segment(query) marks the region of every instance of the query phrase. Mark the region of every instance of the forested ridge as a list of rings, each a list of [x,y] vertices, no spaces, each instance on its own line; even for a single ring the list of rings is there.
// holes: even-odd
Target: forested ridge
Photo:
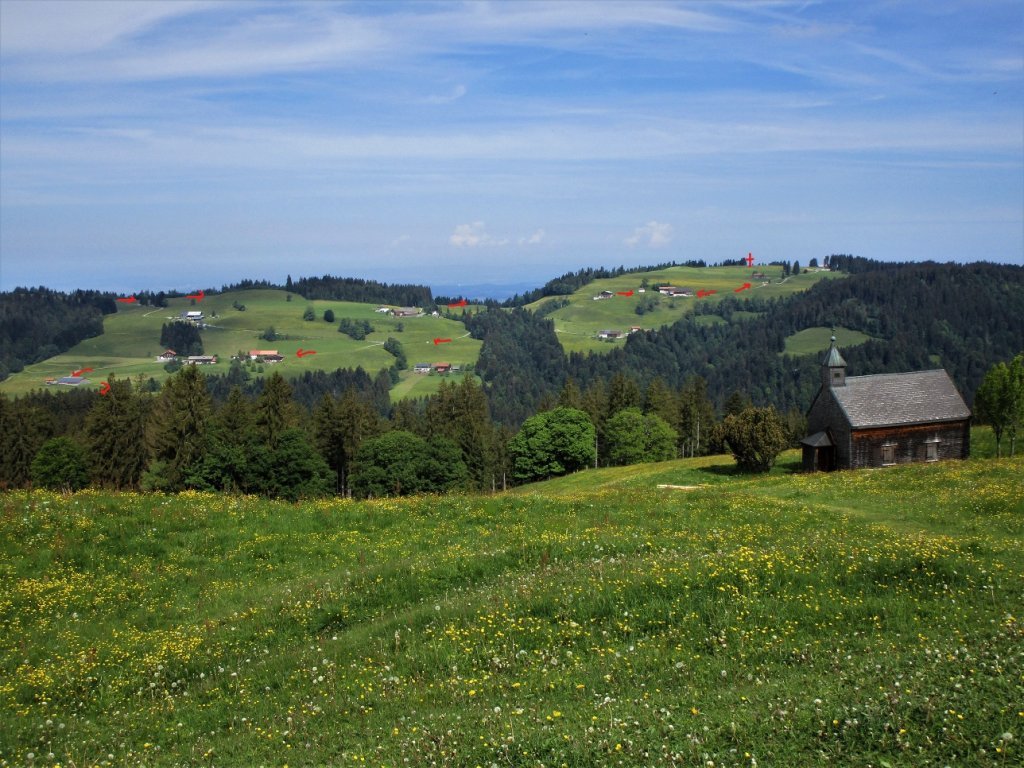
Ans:
[[[77,291],[67,294],[40,287],[36,288],[18,288],[0,295],[0,381],[32,364],[64,352],[85,339],[103,334],[103,315],[117,312],[113,294],[94,291]]]
[[[821,281],[802,294],[771,301],[731,297],[698,307],[698,311],[731,319],[737,309],[762,313],[755,318],[705,326],[694,315],[661,330],[631,335],[624,346],[602,355],[573,355],[568,362],[568,373],[582,384],[623,372],[644,383],[658,376],[678,387],[691,375],[705,377],[713,400],[720,406],[732,391],[746,392],[757,404],[772,405],[781,411],[791,407],[806,408],[818,385],[815,356],[791,357],[783,354],[785,338],[802,329],[818,326],[840,326],[868,334],[874,340],[843,350],[850,376],[944,367],[970,402],[985,372],[996,360],[1011,358],[1024,347],[1024,267],[981,263],[961,265],[925,263],[881,266],[875,270],[858,272],[843,280]]]

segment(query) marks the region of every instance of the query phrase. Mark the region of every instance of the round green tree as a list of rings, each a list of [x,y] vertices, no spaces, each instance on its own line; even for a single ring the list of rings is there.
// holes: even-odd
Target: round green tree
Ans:
[[[527,419],[509,445],[513,477],[522,482],[530,482],[562,475],[582,469],[593,464],[596,456],[595,438],[596,434],[595,427],[586,412],[574,408],[558,407],[551,411],[538,414]]]
[[[779,453],[786,448],[788,443],[784,424],[773,407],[761,408],[752,407],[744,410],[738,414],[727,416],[722,425],[725,440],[731,450],[740,469],[746,472],[766,472],[773,466]]]
[[[85,449],[68,437],[55,437],[45,442],[40,448],[31,464],[31,475],[35,484],[48,489],[73,491],[89,486],[88,464]]]
[[[626,408],[618,412],[608,419],[605,426],[605,442],[609,464],[624,465],[646,462],[662,461],[675,458],[677,434],[664,419],[652,413],[644,415],[638,408]]]

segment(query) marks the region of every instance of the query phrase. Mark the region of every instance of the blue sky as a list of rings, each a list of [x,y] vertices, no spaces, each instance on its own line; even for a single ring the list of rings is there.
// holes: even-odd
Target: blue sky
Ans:
[[[321,2],[64,2],[0,0],[0,286],[95,287],[118,291],[213,286],[242,279],[328,274],[431,284],[540,282],[578,267],[740,257],[807,262],[835,251],[886,260],[1023,262],[1024,256],[1024,6],[1018,1],[843,2]]]

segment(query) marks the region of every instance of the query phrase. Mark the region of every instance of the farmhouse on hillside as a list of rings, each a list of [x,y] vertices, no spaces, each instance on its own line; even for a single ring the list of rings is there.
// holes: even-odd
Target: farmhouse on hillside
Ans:
[[[249,350],[249,360],[260,363],[275,363],[283,361],[284,357],[276,350]]]
[[[822,385],[807,414],[809,436],[801,441],[803,449],[803,469],[807,471],[878,467],[902,463],[936,461],[941,459],[966,458],[969,454],[971,412],[946,371],[941,369],[902,373],[846,377],[846,363],[836,347],[834,335],[821,367]]]

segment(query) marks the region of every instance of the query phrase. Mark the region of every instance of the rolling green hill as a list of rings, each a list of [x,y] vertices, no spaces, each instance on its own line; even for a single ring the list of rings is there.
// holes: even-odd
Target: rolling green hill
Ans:
[[[254,349],[276,349],[285,359],[273,367],[287,377],[310,369],[363,368],[372,373],[393,364],[395,358],[382,348],[389,335],[402,343],[410,368],[418,362],[448,362],[462,366],[476,361],[481,343],[469,337],[462,323],[433,316],[398,318],[375,313],[376,305],[337,301],[308,301],[282,290],[240,290],[206,296],[200,303],[185,298],[169,299],[166,309],[120,304],[116,314],[105,317],[103,335],[85,340],[67,352],[30,366],[0,383],[0,391],[17,395],[45,385],[47,378],[58,378],[87,367],[94,369],[83,386],[98,387],[112,372],[120,377],[144,376],[162,380],[168,375],[156,357],[164,351],[159,342],[162,325],[189,310],[202,310],[209,325],[201,332],[205,354],[219,356],[220,364],[203,369],[211,373],[226,373],[232,355]],[[418,396],[436,390],[436,377],[415,375],[410,371],[403,372],[400,396]],[[375,330],[361,342],[337,331],[340,319],[367,320]],[[282,338],[271,343],[258,337],[271,325]],[[314,309],[315,321],[303,321],[303,314],[307,307]],[[326,310],[334,311],[335,322],[329,324],[322,319]],[[316,354],[297,357],[298,349],[314,350]],[[434,338],[451,339],[450,343],[435,345]],[[245,305],[245,312],[234,309],[235,304]]]
[[[554,301],[568,300],[569,304],[549,313],[563,347],[567,352],[607,351],[623,341],[608,341],[596,338],[602,330],[628,331],[635,326],[645,329],[655,329],[675,322],[703,302],[716,304],[749,281],[753,287],[740,294],[766,298],[787,296],[806,290],[820,280],[842,278],[842,274],[823,270],[802,272],[781,282],[782,272],[780,267],[691,267],[679,266],[593,281],[569,296],[546,297],[527,306],[535,311]],[[679,288],[688,287],[695,291],[712,290],[717,292],[706,298],[661,296],[651,287],[656,284],[670,284]],[[657,301],[653,310],[640,315],[635,312],[639,304]],[[763,272],[771,282],[764,283],[750,279],[754,272]],[[603,290],[614,294],[611,298],[594,300]],[[705,322],[721,322],[722,318],[710,314]],[[633,291],[631,297],[618,294]]]
[[[0,552],[5,588],[0,595],[0,765],[541,765],[596,766],[1015,765],[1021,761],[1024,582],[1024,459],[978,460],[815,475],[734,476],[727,456],[633,468],[589,471],[511,494],[352,501],[332,499],[297,505],[215,494],[8,493],[0,495]]]

